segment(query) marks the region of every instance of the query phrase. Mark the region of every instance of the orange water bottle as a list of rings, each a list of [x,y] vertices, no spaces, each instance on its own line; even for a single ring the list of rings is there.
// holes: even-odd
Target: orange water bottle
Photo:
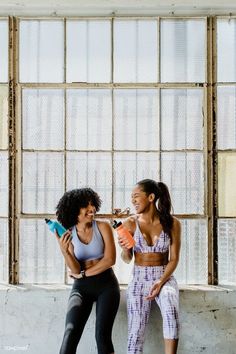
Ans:
[[[128,245],[126,247],[129,249],[135,246],[135,241],[133,237],[129,231],[123,226],[122,222],[117,222],[115,219],[112,226],[115,230],[116,230],[118,234],[121,238],[123,240],[128,241]]]

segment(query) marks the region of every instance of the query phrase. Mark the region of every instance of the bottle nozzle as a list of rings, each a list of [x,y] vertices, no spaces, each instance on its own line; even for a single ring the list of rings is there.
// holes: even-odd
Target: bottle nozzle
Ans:
[[[118,222],[115,220],[114,219],[112,227],[115,229],[123,223],[119,222]]]
[[[117,226],[117,222],[118,221],[114,220],[112,222],[112,227],[115,229]]]
[[[47,223],[51,220],[50,219],[45,218],[45,222]]]

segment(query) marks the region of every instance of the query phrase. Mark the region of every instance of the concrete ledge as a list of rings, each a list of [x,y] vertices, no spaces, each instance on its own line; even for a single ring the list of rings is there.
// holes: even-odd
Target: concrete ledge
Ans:
[[[68,298],[71,285],[19,285],[15,286],[4,284],[0,286],[0,354],[6,354],[13,351],[17,353],[36,354],[57,354],[59,350],[64,330],[64,324]],[[200,353],[209,354],[235,354],[236,342],[236,288],[201,285],[193,286],[184,286],[180,285],[180,298],[181,330],[178,354]],[[143,354],[163,354],[162,319],[157,305],[153,301],[149,323],[147,328],[145,345]],[[121,286],[121,302],[114,326],[113,337],[116,354],[126,354],[127,327],[126,300],[126,286]],[[95,339],[95,322],[96,316],[95,305],[86,325],[77,353],[97,354]]]
[[[59,290],[70,290],[72,286],[72,284],[22,284],[15,285],[7,284],[1,284],[0,282],[0,291],[3,290],[3,291],[8,290],[20,290],[24,291],[35,290],[52,290],[50,291]],[[236,285],[223,286],[223,285],[216,286],[212,285],[190,285],[180,284],[179,286],[180,292],[190,291],[207,292],[231,292],[236,291]],[[127,289],[127,285],[120,285],[120,289],[121,291],[125,291]]]

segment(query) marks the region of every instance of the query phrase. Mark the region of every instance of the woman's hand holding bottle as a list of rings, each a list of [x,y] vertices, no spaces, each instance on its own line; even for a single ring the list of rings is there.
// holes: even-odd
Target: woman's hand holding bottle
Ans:
[[[73,230],[69,229],[60,237],[59,236],[56,230],[55,233],[55,234],[57,238],[62,254],[65,255],[69,253],[69,246],[71,242],[72,236],[72,231]]]
[[[52,233],[54,233],[58,241],[61,251],[63,255],[69,254],[69,247],[72,237],[72,229],[69,229],[67,230],[56,220],[45,219],[45,221],[49,228]]]
[[[122,249],[128,251],[130,249],[129,245],[130,245],[129,241],[122,236],[121,237],[118,233],[118,243]]]

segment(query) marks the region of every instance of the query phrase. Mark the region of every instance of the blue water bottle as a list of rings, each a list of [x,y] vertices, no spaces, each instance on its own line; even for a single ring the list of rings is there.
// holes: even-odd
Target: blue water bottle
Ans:
[[[59,236],[60,238],[66,231],[66,230],[58,221],[47,219],[45,219],[45,221],[48,226],[51,232],[52,231],[54,234],[56,230]]]

